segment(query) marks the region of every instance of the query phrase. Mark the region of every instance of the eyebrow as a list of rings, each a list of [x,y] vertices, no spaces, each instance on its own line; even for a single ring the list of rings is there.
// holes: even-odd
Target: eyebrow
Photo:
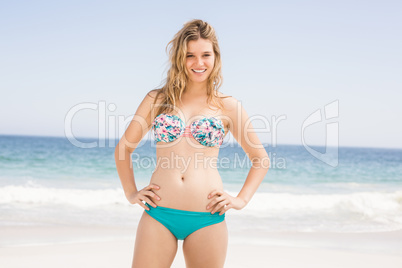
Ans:
[[[205,53],[213,53],[210,51],[204,51],[206,52],[202,52]],[[195,54],[192,52],[187,52],[187,54]]]

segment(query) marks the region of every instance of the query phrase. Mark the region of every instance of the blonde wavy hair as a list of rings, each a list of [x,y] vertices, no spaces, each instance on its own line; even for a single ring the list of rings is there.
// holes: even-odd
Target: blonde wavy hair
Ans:
[[[198,19],[194,19],[184,24],[183,27],[166,46],[166,53],[169,48],[169,59],[170,67],[167,73],[166,83],[160,88],[155,90],[157,93],[155,98],[154,105],[158,99],[159,95],[162,94],[162,100],[158,105],[159,107],[156,114],[157,115],[164,112],[171,112],[176,107],[176,104],[180,101],[187,84],[188,74],[186,67],[186,58],[188,42],[193,40],[195,41],[201,38],[210,41],[212,44],[215,58],[213,69],[207,81],[207,93],[208,97],[207,102],[220,109],[224,109],[223,103],[221,97],[218,96],[218,91],[222,83],[223,79],[221,72],[221,67],[222,67],[220,50],[214,28],[206,22]]]

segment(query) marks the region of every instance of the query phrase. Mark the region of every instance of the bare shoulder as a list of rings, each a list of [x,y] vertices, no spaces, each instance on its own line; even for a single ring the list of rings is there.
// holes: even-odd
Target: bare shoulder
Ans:
[[[144,104],[149,106],[150,107],[154,107],[154,105],[157,105],[161,103],[164,99],[164,94],[158,90],[156,89],[155,89],[148,91],[144,98],[142,102]]]
[[[223,103],[226,113],[232,113],[236,111],[240,107],[240,102],[234,97],[233,96],[224,94],[219,92],[218,95],[221,99]]]
[[[155,101],[156,97],[158,102],[159,101],[163,100],[164,96],[163,92],[162,92],[158,89],[152,89],[154,90],[150,90],[146,95],[145,98],[148,98],[153,100],[151,101]]]
[[[148,92],[147,93],[141,102],[138,108],[137,109],[136,114],[140,115],[143,117],[147,117],[151,115],[155,109],[156,105],[158,105],[163,99],[163,95],[162,93],[158,94],[158,90],[152,90]]]

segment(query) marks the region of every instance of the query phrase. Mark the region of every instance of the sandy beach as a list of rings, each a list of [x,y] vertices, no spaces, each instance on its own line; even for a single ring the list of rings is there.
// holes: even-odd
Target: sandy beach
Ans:
[[[256,233],[250,232],[234,233],[229,231],[229,247],[225,267],[231,268],[258,267],[345,267],[374,267],[402,267],[402,232],[366,233]],[[0,231],[0,267],[12,268],[23,267],[130,267],[135,239],[135,228],[129,228],[78,226],[44,226],[38,227],[22,226],[20,227],[2,227]],[[179,248],[174,262],[171,267],[180,268],[185,267],[184,257],[182,251],[182,241],[179,241]]]

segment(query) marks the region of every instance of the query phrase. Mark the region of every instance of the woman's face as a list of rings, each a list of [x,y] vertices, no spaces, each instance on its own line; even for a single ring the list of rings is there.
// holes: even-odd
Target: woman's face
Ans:
[[[213,50],[213,46],[211,42],[207,40],[201,38],[197,40],[192,40],[188,42],[187,46],[186,65],[187,71],[189,75],[188,79],[194,83],[202,83],[206,82],[213,69],[214,65],[215,56]]]

